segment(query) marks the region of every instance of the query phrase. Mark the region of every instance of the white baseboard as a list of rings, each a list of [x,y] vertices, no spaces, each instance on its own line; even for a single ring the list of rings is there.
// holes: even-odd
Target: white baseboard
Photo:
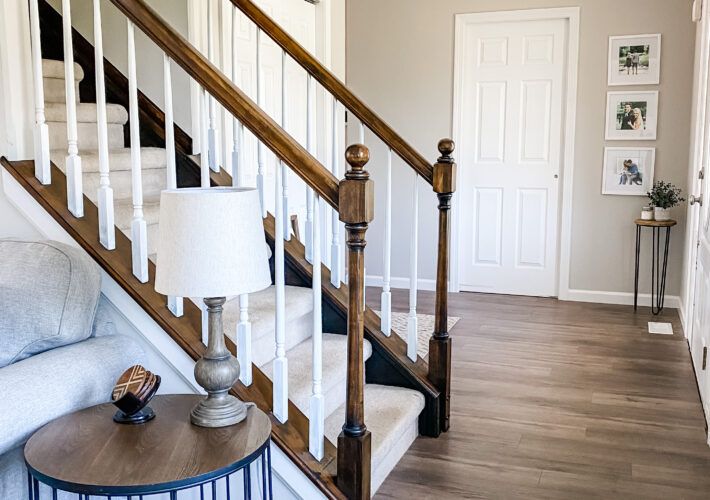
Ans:
[[[570,289],[561,300],[608,304],[633,305],[634,299],[634,294],[630,292],[619,292]],[[668,308],[680,309],[681,302],[679,296],[675,295],[666,295],[664,306]],[[638,294],[638,304],[642,306],[651,307],[651,299],[650,294]]]
[[[687,340],[689,331],[688,327],[686,313],[686,306],[681,297],[679,297],[679,303],[678,312],[684,336]]]
[[[391,277],[390,283],[390,287],[396,289],[410,289],[410,278],[400,277]],[[436,281],[433,279],[425,279],[421,278],[417,280],[418,286],[418,290],[432,291],[436,291]],[[366,286],[371,286],[382,287],[383,283],[383,277],[378,275],[366,275]]]

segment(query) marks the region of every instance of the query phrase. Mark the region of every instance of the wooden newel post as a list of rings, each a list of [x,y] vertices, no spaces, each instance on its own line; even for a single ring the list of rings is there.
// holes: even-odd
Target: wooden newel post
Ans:
[[[449,243],[450,239],[449,216],[452,196],[455,191],[456,181],[456,165],[452,156],[455,146],[452,139],[442,139],[438,144],[438,148],[441,155],[434,166],[433,175],[433,188],[438,197],[439,220],[435,321],[434,331],[429,346],[429,367],[428,378],[439,390],[441,394],[441,403],[440,414],[441,430],[446,432],[449,428],[451,378],[451,340],[448,333],[448,281],[449,259]]]
[[[350,145],[345,154],[346,160],[350,167],[339,186],[339,218],[345,225],[347,236],[348,265],[349,277],[348,284],[349,298],[347,322],[347,360],[348,366],[345,422],[338,439],[338,460],[337,483],[340,490],[350,499],[369,499],[371,479],[371,436],[365,425],[364,416],[364,298],[363,290],[365,285],[364,264],[365,233],[374,216],[374,184],[364,168],[369,159],[369,151],[363,144]]]

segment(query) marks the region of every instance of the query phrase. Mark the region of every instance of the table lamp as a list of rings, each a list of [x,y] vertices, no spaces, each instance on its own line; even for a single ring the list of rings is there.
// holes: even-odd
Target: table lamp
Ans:
[[[228,297],[263,290],[272,283],[258,192],[253,188],[190,188],[166,190],[161,193],[155,288],[158,293],[175,296],[203,298],[208,310],[208,345],[205,353],[195,366],[194,373],[196,381],[209,395],[191,410],[191,423],[204,427],[223,427],[237,423],[246,417],[246,405],[227,393],[239,377],[239,363],[225,347],[222,322],[222,307]]]

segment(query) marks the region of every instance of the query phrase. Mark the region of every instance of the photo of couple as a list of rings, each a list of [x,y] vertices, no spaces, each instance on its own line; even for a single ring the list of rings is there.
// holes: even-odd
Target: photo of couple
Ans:
[[[645,130],[646,112],[648,106],[648,102],[623,102],[618,105],[617,110],[617,123],[616,130]]]
[[[602,194],[613,195],[644,196],[651,187],[654,176],[655,148],[611,147],[606,147],[604,155],[604,166],[602,184]]]
[[[650,51],[650,45],[640,45],[636,46],[621,46],[619,49],[619,72],[628,75],[637,75],[646,73],[649,71]]]
[[[619,175],[619,185],[643,185],[643,177],[638,165],[640,161],[638,158],[632,159],[625,159],[621,158],[616,161],[618,161],[617,172]]]
[[[647,34],[640,35],[610,36],[609,41],[608,64],[608,84],[612,86],[617,85],[654,85],[660,83],[661,50],[661,34]]]

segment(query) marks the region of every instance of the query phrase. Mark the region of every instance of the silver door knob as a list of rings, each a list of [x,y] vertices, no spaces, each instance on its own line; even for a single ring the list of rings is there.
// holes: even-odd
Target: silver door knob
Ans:
[[[689,196],[689,201],[690,205],[694,205],[697,204],[701,206],[702,206],[703,202],[702,195],[698,196],[692,195]]]

